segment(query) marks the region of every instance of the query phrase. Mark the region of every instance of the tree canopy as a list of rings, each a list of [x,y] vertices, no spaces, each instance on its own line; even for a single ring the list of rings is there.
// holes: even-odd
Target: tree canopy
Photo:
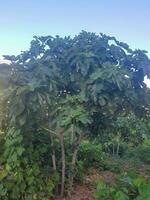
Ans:
[[[12,165],[16,162],[18,156],[26,155],[28,159],[24,160],[23,163],[30,162],[29,155],[36,146],[42,140],[39,135],[43,134],[48,134],[52,158],[53,169],[57,170],[59,163],[55,154],[60,153],[62,166],[61,171],[61,196],[64,192],[64,185],[66,181],[65,172],[66,174],[66,150],[65,152],[66,145],[65,140],[70,141],[68,145],[71,145],[71,150],[70,171],[74,171],[79,144],[83,137],[92,136],[102,134],[103,130],[107,129],[112,127],[112,123],[120,117],[125,116],[132,113],[139,118],[146,116],[149,111],[150,103],[150,90],[144,82],[144,76],[150,77],[150,61],[145,51],[139,50],[132,50],[127,44],[120,42],[115,38],[102,34],[97,35],[93,33],[83,31],[75,37],[59,37],[45,36],[39,37],[35,36],[28,51],[23,51],[19,56],[11,56],[5,55],[4,58],[10,61],[11,65],[0,65],[0,85],[1,91],[0,102],[0,109],[1,113],[0,118],[1,129],[6,135],[5,142],[8,149],[11,145],[9,141],[14,137],[14,142],[13,149],[18,148],[17,153],[10,162],[8,158],[15,154],[12,150],[5,152],[6,159],[4,163],[7,164],[7,169],[15,173],[15,170]],[[73,179],[72,172],[67,177],[72,188]],[[54,144],[60,146],[61,152],[56,152]],[[17,164],[20,168],[24,164]],[[19,140],[19,148],[17,145]],[[30,151],[28,148],[30,144]]]

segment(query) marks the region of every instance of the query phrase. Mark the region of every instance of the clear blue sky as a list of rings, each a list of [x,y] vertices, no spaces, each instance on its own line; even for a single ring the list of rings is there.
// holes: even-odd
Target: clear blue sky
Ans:
[[[137,48],[144,49],[150,52],[150,0],[0,0],[0,55],[7,54],[16,54],[23,50],[29,49],[28,48],[33,35],[55,35],[57,34],[62,36],[67,35],[72,35],[78,34],[82,30],[92,31],[97,33],[101,32],[115,36],[120,40],[129,44],[133,48]]]

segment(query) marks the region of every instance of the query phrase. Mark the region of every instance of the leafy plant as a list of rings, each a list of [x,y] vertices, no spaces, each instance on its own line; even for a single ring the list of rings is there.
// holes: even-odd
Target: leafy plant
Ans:
[[[129,197],[123,192],[119,190],[118,190],[114,187],[112,187],[102,182],[101,182],[99,183],[98,183],[96,195],[96,198],[99,200],[103,199],[104,200],[129,200]]]
[[[2,140],[1,159],[0,163],[4,169],[1,174],[2,180],[2,194],[7,193],[6,198],[19,200],[48,198],[55,193],[59,193],[62,198],[65,192],[65,188],[69,189],[67,194],[71,195],[79,153],[79,147],[83,155],[83,159],[86,165],[92,165],[92,161],[97,166],[101,161],[101,147],[98,143],[103,142],[107,134],[113,132],[116,137],[119,136],[113,143],[117,144],[119,150],[121,142],[132,140],[135,146],[142,139],[141,135],[144,125],[139,123],[133,123],[136,126],[130,128],[130,132],[124,131],[124,124],[126,124],[127,118],[123,118],[123,123],[119,122],[117,129],[115,124],[120,116],[128,116],[133,112],[138,122],[149,121],[150,91],[146,86],[144,82],[144,76],[150,77],[150,73],[149,69],[150,61],[145,51],[130,49],[128,45],[119,41],[114,37],[107,36],[103,34],[98,35],[84,31],[79,34],[73,38],[69,37],[35,36],[31,43],[29,50],[21,52],[19,56],[11,56],[5,55],[4,58],[10,61],[11,65],[0,65],[0,129],[4,135]],[[96,145],[81,143],[85,138],[88,140],[97,139],[97,134],[101,140],[98,140]],[[139,133],[138,141],[134,140]],[[121,155],[118,149],[116,154]],[[65,186],[69,183],[69,187]]]
[[[150,190],[150,181],[145,181],[144,178],[143,178],[139,176],[133,177],[126,175],[122,176],[124,177],[119,178],[119,181],[117,185],[115,186],[111,186],[103,182],[99,182],[97,188],[96,197],[97,199],[116,200],[128,200],[132,199],[137,200],[142,200],[147,199],[149,198]]]
[[[79,161],[80,159],[83,163],[85,168],[92,167],[100,167],[102,164],[103,158],[102,145],[100,144],[95,143],[97,142],[92,142],[88,140],[84,140],[80,145],[79,152]]]

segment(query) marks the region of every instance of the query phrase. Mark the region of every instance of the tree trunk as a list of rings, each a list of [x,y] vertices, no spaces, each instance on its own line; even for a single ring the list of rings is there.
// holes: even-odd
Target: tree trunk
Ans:
[[[62,198],[64,196],[64,192],[65,180],[65,153],[64,140],[64,136],[62,132],[60,135],[61,150],[61,159],[62,163],[61,178],[61,186],[60,197]]]
[[[53,172],[56,174],[57,170],[56,159],[54,145],[54,140],[53,136],[50,135],[51,143],[51,150],[52,148],[51,152],[52,151],[51,155],[52,161]],[[55,188],[55,192],[54,190],[56,197],[58,194],[58,183]]]
[[[75,173],[74,173],[77,157],[77,155],[78,151],[82,136],[82,135],[81,133],[77,140],[74,146],[72,157],[72,159],[70,169],[69,179],[68,184],[69,184],[68,191],[68,199],[70,200],[71,198],[72,191],[73,187],[73,182]]]
[[[117,156],[119,156],[119,148],[120,146],[118,141],[117,148]]]
[[[56,172],[57,169],[56,164],[56,157],[55,155],[54,144],[53,138],[50,133],[51,146],[52,150],[51,156],[52,158],[53,171]]]
[[[113,157],[115,154],[115,146],[113,142]]]
[[[19,200],[24,200],[24,194],[22,193],[21,192]]]
[[[53,171],[56,171],[57,170],[56,165],[56,160],[55,153],[52,149],[52,156],[51,154],[52,158]]]
[[[74,124],[72,124],[72,128],[70,140],[70,144],[72,145],[74,141]]]
[[[56,171],[57,170],[56,163],[56,159],[54,147],[54,134],[56,137],[56,133],[53,131],[47,128],[43,127],[42,128],[48,132],[49,132],[50,139],[51,143],[52,153],[51,154],[52,160],[53,170]]]

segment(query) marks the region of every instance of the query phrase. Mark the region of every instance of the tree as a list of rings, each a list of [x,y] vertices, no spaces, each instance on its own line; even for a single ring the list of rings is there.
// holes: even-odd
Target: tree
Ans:
[[[7,76],[7,84],[2,80],[4,86],[3,91],[1,107],[4,105],[3,117],[1,119],[5,133],[12,128],[19,129],[25,138],[27,133],[34,134],[42,131],[47,134],[50,142],[51,149],[50,156],[52,161],[53,169],[59,173],[61,171],[61,196],[63,196],[65,184],[69,179],[70,187],[70,192],[72,189],[75,165],[77,158],[78,149],[81,141],[85,134],[94,136],[106,127],[108,127],[117,116],[122,113],[126,114],[132,111],[139,117],[145,113],[146,108],[149,108],[149,102],[150,93],[144,82],[144,76],[150,77],[150,61],[145,51],[138,50],[132,51],[127,44],[118,41],[116,38],[107,36],[103,34],[98,35],[83,31],[73,38],[67,37],[62,38],[58,36],[54,37],[49,36],[43,37],[34,37],[29,50],[24,52],[17,56],[3,56],[7,59],[11,61],[11,64],[6,66],[0,66],[2,73],[2,77]],[[72,151],[72,158],[69,165],[70,166],[69,175],[66,172],[66,164],[67,144],[69,140]],[[61,154],[61,170],[59,159]],[[27,143],[33,142],[28,138]],[[53,145],[57,143],[57,148]],[[4,73],[5,70],[10,73]]]

